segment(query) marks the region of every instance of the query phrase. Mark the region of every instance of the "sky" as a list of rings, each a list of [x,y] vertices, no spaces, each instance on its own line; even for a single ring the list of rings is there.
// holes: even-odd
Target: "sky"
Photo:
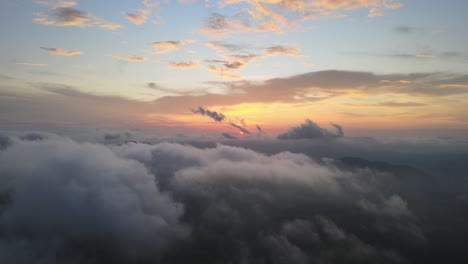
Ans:
[[[307,127],[317,125],[329,132],[337,129],[336,125],[348,135],[465,135],[468,130],[468,112],[465,105],[468,100],[468,37],[465,33],[467,2],[463,0],[436,1],[408,0],[288,0],[162,1],[46,0],[24,1],[0,0],[0,33],[2,37],[0,48],[0,124],[10,128],[140,128],[169,133],[212,133],[226,137],[242,138],[256,132],[277,135],[291,128],[290,132],[302,124]]]
[[[468,263],[466,240],[468,233],[468,39],[466,32],[468,0],[161,0],[0,0],[0,263],[31,264],[106,264],[110,263],[231,264],[337,264],[364,263],[413,264]]]

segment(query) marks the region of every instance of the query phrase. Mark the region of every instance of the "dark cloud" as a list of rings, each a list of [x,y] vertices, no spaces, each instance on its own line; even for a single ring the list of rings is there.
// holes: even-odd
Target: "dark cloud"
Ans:
[[[0,134],[0,150],[4,149],[10,146],[13,142],[10,138],[11,137],[5,136],[7,135]]]
[[[116,30],[120,29],[120,25],[115,23],[111,23],[99,18],[94,16],[86,11],[80,10],[73,7],[77,2],[68,2],[71,4],[64,6],[56,6],[51,8],[48,13],[40,12],[36,13],[36,16],[33,21],[36,23],[44,25],[63,26],[91,27],[98,27],[103,29]]]
[[[221,113],[215,112],[217,111],[213,111],[204,108],[200,106],[196,109],[193,109],[192,112],[194,113],[208,116],[217,122],[222,122],[225,118],[225,116]]]
[[[242,126],[231,122],[230,124],[231,126],[236,128],[243,133],[248,134],[250,135],[251,133],[248,129]]]
[[[262,128],[258,125],[256,125],[256,127],[259,133],[265,134],[263,133],[265,133]]]
[[[304,123],[296,127],[291,128],[286,132],[278,135],[278,139],[286,140],[291,139],[289,140],[304,139],[328,139],[342,137],[345,135],[341,126],[336,124],[331,124],[336,130],[336,132],[332,132],[326,129],[322,128],[312,121],[308,119]]]
[[[228,139],[238,139],[238,137],[236,137],[236,136],[232,134],[227,132],[223,132],[222,135],[224,137]]]

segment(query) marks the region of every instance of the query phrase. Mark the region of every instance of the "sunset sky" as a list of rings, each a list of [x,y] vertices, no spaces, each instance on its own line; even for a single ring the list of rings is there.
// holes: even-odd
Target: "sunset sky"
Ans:
[[[339,124],[347,135],[374,135],[385,133],[444,135],[464,135],[468,130],[468,37],[466,33],[468,2],[464,0],[282,0],[169,1],[133,0],[106,1],[102,0],[38,0],[32,1],[0,0],[0,125],[12,128],[140,128],[170,132],[223,133],[245,134],[243,130],[278,134],[309,119],[333,131],[333,124]],[[218,120],[206,111],[223,115]]]

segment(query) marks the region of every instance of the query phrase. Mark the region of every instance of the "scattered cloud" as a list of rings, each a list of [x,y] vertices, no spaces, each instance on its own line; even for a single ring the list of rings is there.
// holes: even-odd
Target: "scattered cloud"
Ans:
[[[423,29],[421,28],[409,26],[398,26],[393,29],[393,30],[398,33],[405,34],[417,33],[422,31]]]
[[[153,54],[157,55],[172,52],[178,50],[180,50],[182,45],[188,44],[194,42],[193,40],[179,40],[175,41],[167,41],[153,42],[149,44],[154,48],[153,53]]]
[[[17,62],[16,65],[26,66],[37,67],[44,67],[48,65],[49,64],[40,63],[24,62]]]
[[[225,115],[222,114],[215,111],[213,111],[204,108],[200,106],[196,109],[193,109],[192,112],[196,114],[199,114],[205,116],[205,115],[217,122],[221,122],[225,119]]]
[[[175,69],[189,69],[194,68],[200,66],[195,62],[170,62],[169,65],[170,68]]]
[[[143,0],[143,4],[145,8],[137,10],[137,12],[135,13],[126,13],[126,18],[133,23],[137,25],[141,25],[145,23],[151,14],[153,8],[159,4],[157,3],[152,3],[148,0]]]
[[[39,12],[35,13],[36,17],[32,20],[36,23],[44,25],[64,27],[65,26],[73,26],[85,28],[86,27],[96,27],[104,29],[114,30],[118,30],[121,26],[119,24],[113,23],[108,22],[89,13],[75,8],[77,4],[75,1],[52,1],[46,3],[49,3],[50,9],[48,12]]]
[[[222,135],[224,138],[229,139],[237,140],[238,138],[238,137],[232,134],[227,132],[223,132]]]
[[[213,41],[211,42],[205,42],[205,44],[206,46],[216,50],[219,50],[233,52],[238,52],[246,49],[250,47],[246,45],[243,45],[227,43],[219,41]]]
[[[230,125],[235,128],[236,128],[241,132],[244,134],[248,134],[248,135],[252,134],[248,129],[243,126],[236,124],[231,122]]]
[[[146,61],[149,59],[145,57],[135,56],[127,56],[119,54],[112,54],[111,56],[115,58],[116,58],[128,61],[141,62]]]
[[[296,127],[292,127],[286,132],[278,135],[278,139],[287,140],[310,139],[326,139],[339,138],[344,136],[343,130],[341,126],[336,124],[330,124],[336,129],[335,133],[323,128],[322,128],[317,124],[311,120],[307,119],[304,123]]]
[[[298,48],[296,47],[289,46],[285,46],[277,45],[278,46],[273,46],[266,48],[265,49],[266,54],[270,56],[282,55],[298,57],[301,56]]]
[[[69,50],[58,48],[53,48],[43,47],[39,47],[42,49],[47,51],[51,54],[65,56],[74,56],[79,55],[83,53],[82,51],[73,50]]]
[[[226,55],[224,56],[226,60],[205,60],[204,62],[208,64],[206,68],[211,71],[216,72],[220,77],[227,78],[239,78],[241,77],[234,72],[246,66],[253,61],[262,57],[263,56],[252,54],[232,54],[230,55]]]

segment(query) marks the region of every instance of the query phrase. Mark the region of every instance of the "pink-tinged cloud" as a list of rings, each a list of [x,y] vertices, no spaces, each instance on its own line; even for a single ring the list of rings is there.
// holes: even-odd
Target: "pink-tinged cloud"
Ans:
[[[277,46],[272,46],[265,49],[266,54],[270,56],[282,55],[289,56],[300,57],[301,55],[298,48],[296,47],[291,46],[275,45]]]
[[[133,23],[137,25],[141,25],[145,23],[151,14],[152,10],[157,4],[158,3],[152,3],[148,0],[143,0],[143,2],[144,8],[137,10],[136,13],[128,13],[126,14],[126,18]]]
[[[17,62],[16,65],[26,66],[37,67],[44,67],[48,65],[49,64],[40,63],[24,62]]]
[[[149,44],[154,48],[153,53],[154,54],[156,55],[161,54],[172,52],[178,50],[180,50],[182,45],[188,44],[194,42],[193,40],[179,40],[175,41],[169,41],[153,42]]]
[[[112,54],[111,56],[115,58],[116,58],[128,61],[141,62],[146,61],[149,59],[145,57],[135,56],[128,56],[117,54]]]
[[[83,53],[82,51],[72,50],[68,50],[59,48],[55,48],[39,47],[42,49],[47,51],[51,54],[65,56],[74,56],[79,55]]]
[[[200,66],[195,62],[170,62],[169,65],[170,68],[175,69],[190,69]]]

